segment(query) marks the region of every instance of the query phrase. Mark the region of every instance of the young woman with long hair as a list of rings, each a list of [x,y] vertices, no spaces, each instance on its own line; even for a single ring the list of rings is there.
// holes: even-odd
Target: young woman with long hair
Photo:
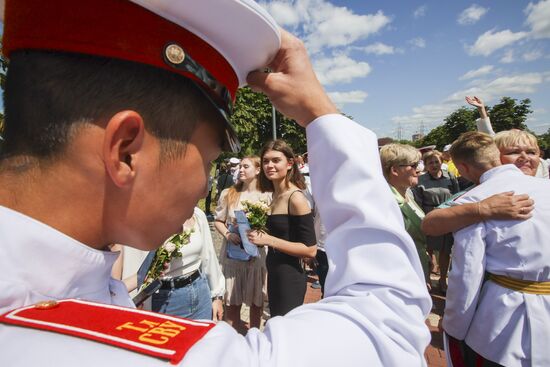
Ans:
[[[231,244],[240,245],[241,240],[234,225],[235,221],[234,210],[242,210],[242,202],[246,201],[253,202],[263,201],[269,205],[271,201],[271,193],[261,193],[258,178],[260,171],[260,158],[256,156],[247,156],[241,160],[239,168],[239,181],[234,185],[222,191],[219,198],[214,225],[218,232],[224,237],[220,257],[220,261],[226,281],[226,293],[225,298],[226,314],[226,321],[238,331],[244,333],[244,326],[241,321],[240,316],[241,308],[243,303],[250,306],[250,327],[260,327],[265,291],[267,273],[265,265],[266,251],[259,251],[260,257],[247,259],[230,258],[227,253]]]
[[[308,200],[302,191],[306,188],[303,176],[299,171],[292,149],[283,140],[277,140],[266,143],[261,152],[262,166],[262,172],[260,176],[260,184],[262,191],[273,192],[273,199],[271,205],[271,213],[267,222],[268,233],[253,231],[249,232],[248,239],[258,246],[268,246],[268,253],[266,261],[268,275],[268,295],[271,317],[283,315],[303,303],[306,287],[306,275],[302,265],[301,258],[314,258],[317,250],[314,228],[314,219]]]

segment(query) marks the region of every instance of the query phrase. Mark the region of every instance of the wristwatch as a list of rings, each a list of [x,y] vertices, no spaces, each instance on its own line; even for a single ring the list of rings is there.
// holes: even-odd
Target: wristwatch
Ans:
[[[223,296],[214,296],[216,297],[212,297],[212,302],[216,300],[224,301],[223,300]]]

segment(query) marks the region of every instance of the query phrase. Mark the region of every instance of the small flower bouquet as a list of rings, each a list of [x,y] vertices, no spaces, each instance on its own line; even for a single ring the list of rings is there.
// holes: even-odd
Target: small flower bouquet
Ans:
[[[246,214],[249,223],[252,230],[256,230],[264,232],[267,230],[266,225],[268,216],[270,212],[270,207],[265,202],[261,201],[254,203],[247,201],[242,201],[243,210]]]
[[[189,244],[191,235],[195,230],[192,228],[188,228],[184,225],[182,232],[174,235],[167,239],[162,246],[158,248],[156,252],[150,267],[145,277],[144,282],[140,289],[140,290],[146,287],[155,280],[164,276],[164,272],[169,266],[171,259],[183,257],[182,256],[181,250],[183,246]]]

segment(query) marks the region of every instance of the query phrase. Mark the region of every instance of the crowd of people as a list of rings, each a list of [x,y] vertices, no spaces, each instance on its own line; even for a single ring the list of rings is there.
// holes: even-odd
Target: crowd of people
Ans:
[[[517,130],[494,133],[483,103],[479,97],[466,97],[466,101],[479,109],[478,132],[464,134],[457,141],[444,146],[442,152],[431,147],[423,152],[409,145],[391,143],[381,147],[379,152],[383,174],[401,211],[405,228],[414,241],[428,291],[448,292],[448,302],[442,324],[448,334],[449,349],[458,348],[466,359],[473,359],[479,353],[488,358],[488,363],[514,364],[512,355],[529,345],[527,336],[522,337],[521,347],[504,348],[502,343],[491,344],[490,330],[502,324],[501,317],[480,316],[476,308],[498,307],[500,294],[494,298],[480,297],[485,271],[491,280],[499,279],[506,284],[514,279],[538,281],[546,275],[532,271],[546,268],[537,258],[534,270],[528,260],[535,255],[511,243],[521,236],[536,241],[543,230],[532,224],[535,201],[544,215],[546,211],[544,187],[548,188],[548,162],[541,158],[536,138],[528,132]],[[217,177],[217,204],[213,224],[224,239],[219,259],[222,276],[218,267],[203,271],[209,280],[203,292],[206,298],[212,296],[213,305],[222,299],[225,306],[225,320],[242,334],[247,332],[240,317],[243,303],[250,307],[250,327],[260,327],[264,301],[268,300],[270,317],[283,316],[303,303],[306,287],[305,263],[316,264],[321,269],[320,278],[323,289],[329,262],[311,262],[323,254],[323,241],[322,226],[309,185],[309,167],[301,155],[296,155],[283,140],[267,142],[259,155],[227,159]],[[235,210],[242,210],[244,202],[268,204],[270,208],[266,231],[250,231],[246,239],[259,247],[259,256],[253,257],[244,252],[235,217]],[[502,170],[513,176],[517,172],[536,179],[518,180],[519,185],[494,184],[485,190],[480,183]],[[204,318],[204,313],[191,314],[166,307],[167,301],[160,308],[154,296],[152,309],[185,317]],[[213,266],[219,260],[212,256],[213,248],[211,239],[205,245],[203,261]],[[527,332],[528,326],[516,325],[515,329],[505,333],[512,336]],[[510,261],[522,264],[521,276],[507,268]],[[208,318],[219,321],[222,314],[209,305]],[[181,274],[174,278],[170,269],[163,283],[178,284]],[[484,228],[472,249],[474,228]],[[439,275],[437,289],[432,289],[431,273]],[[184,262],[193,255],[187,247],[182,250]],[[496,243],[506,244],[512,248],[504,252]],[[224,292],[219,293],[220,286],[213,279],[222,279]],[[515,260],[506,258],[514,252]],[[191,287],[191,284],[180,283],[182,287]],[[447,283],[447,273],[451,269],[451,276]],[[474,258],[468,251],[473,251],[477,254]],[[521,188],[525,184],[534,188]],[[184,305],[189,301],[179,299]],[[483,330],[489,334],[478,334]]]
[[[494,133],[482,99],[468,96],[465,101],[479,109],[478,132],[467,132],[439,151],[420,152],[411,146],[393,143],[378,149],[375,133],[342,115],[318,81],[302,41],[283,30],[256,2],[245,0],[188,2],[147,0],[133,1],[83,0],[76,7],[65,1],[6,0],[3,48],[10,61],[5,87],[6,129],[0,157],[0,365],[160,366],[168,363],[195,366],[396,366],[425,365],[424,352],[431,338],[425,322],[432,306],[430,272],[440,271],[439,289],[447,298],[442,322],[448,355],[455,366],[550,366],[546,345],[550,337],[550,226],[550,184],[547,161],[542,160],[535,136],[519,129]],[[237,88],[246,83],[269,98],[276,109],[307,130],[309,167],[283,140],[268,141],[258,155],[230,159],[218,178],[214,226],[224,239],[220,255],[215,252],[206,214],[195,206],[214,186],[208,171],[223,149],[238,153],[238,138],[228,118]],[[241,211],[248,203],[263,203],[270,208],[265,230],[242,231]],[[313,264],[317,260],[324,300],[302,306],[306,289],[305,263]],[[146,254],[140,267],[128,275],[113,249],[123,243]],[[134,307],[129,290],[150,296],[152,313]],[[251,306],[250,330],[244,330],[239,314],[243,304]],[[266,296],[271,317],[262,330],[258,329]],[[315,344],[315,353],[303,352]]]
[[[191,219],[183,223],[183,228],[194,228],[189,243],[180,249],[181,256],[175,257],[165,264],[160,288],[152,294],[152,301],[148,306],[154,311],[194,319],[211,319],[215,321],[223,319],[244,335],[247,330],[241,316],[242,304],[249,306],[249,328],[260,327],[266,300],[269,305],[269,313],[271,317],[283,315],[303,304],[306,288],[306,270],[317,269],[317,242],[316,233],[322,238],[322,225],[315,207],[308,178],[308,166],[301,155],[295,155],[292,149],[282,140],[267,142],[258,156],[232,157],[222,164],[216,180],[216,190],[217,204],[213,218],[214,227],[222,237],[222,247],[217,258],[205,213],[197,207]],[[253,231],[248,234],[247,240],[258,247],[258,256],[252,256],[244,250],[234,211],[243,210],[245,203],[263,203],[270,207],[265,231]],[[124,280],[130,292],[143,286],[147,269],[151,266],[156,252],[152,250],[145,258],[137,274]],[[324,289],[324,281],[329,268],[325,257],[321,254],[319,267],[320,287]],[[124,253],[116,263],[113,275],[121,279],[122,274],[117,265],[123,261]],[[121,252],[122,247],[117,245],[113,250]]]
[[[548,178],[548,161],[541,158],[536,137],[527,131],[511,130],[494,133],[483,102],[480,97],[465,97],[468,103],[478,108],[481,117],[477,120],[478,132],[466,132],[456,141],[444,147],[444,154],[433,149],[422,154],[411,146],[400,144],[391,144],[381,147],[380,154],[384,174],[402,212],[406,229],[415,242],[423,267],[428,289],[431,289],[430,272],[438,272],[433,251],[439,251],[439,287],[441,292],[447,295],[444,315],[441,324],[448,339],[447,349],[450,356],[461,357],[454,364],[493,366],[546,365],[549,361],[542,349],[540,327],[549,323],[548,287],[549,253],[544,243],[548,230],[543,223],[550,218],[550,182]],[[450,264],[451,270],[447,289],[447,274]]]

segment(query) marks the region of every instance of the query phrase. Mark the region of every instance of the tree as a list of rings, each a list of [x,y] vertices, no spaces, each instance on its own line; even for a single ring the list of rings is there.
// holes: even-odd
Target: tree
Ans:
[[[549,128],[546,133],[542,134],[538,136],[538,143],[541,150],[546,150],[550,149],[550,128]],[[545,158],[550,158],[550,157],[546,156]]]
[[[440,148],[449,142],[449,136],[446,130],[444,125],[439,125],[430,131],[425,137],[418,141],[414,144],[417,148],[430,145],[435,145]]]
[[[531,101],[528,99],[521,100],[519,104],[516,103],[516,100],[509,97],[503,97],[500,102],[492,107],[489,113],[493,127],[496,132],[513,129],[527,130],[525,123],[528,115],[533,112],[530,108]]]
[[[272,139],[272,108],[268,99],[265,95],[253,92],[250,88],[246,87],[239,90],[238,92],[233,114],[231,119],[241,143],[243,155],[259,154],[264,143]],[[277,112],[277,137],[284,140],[292,147],[295,152],[305,152],[307,148],[305,133],[305,129],[301,127],[292,120],[284,116]]]
[[[431,130],[429,134],[420,141],[419,146],[431,145],[435,145],[439,148],[454,141],[464,132],[476,130],[475,120],[480,117],[477,109],[461,107],[453,112],[444,119],[445,123]],[[503,97],[499,103],[495,104],[492,108],[485,106],[490,117],[493,128],[495,132],[516,128],[526,130],[527,126],[525,124],[527,117],[532,111],[530,107],[531,100],[527,99],[522,100],[517,104],[517,100],[509,97]]]

